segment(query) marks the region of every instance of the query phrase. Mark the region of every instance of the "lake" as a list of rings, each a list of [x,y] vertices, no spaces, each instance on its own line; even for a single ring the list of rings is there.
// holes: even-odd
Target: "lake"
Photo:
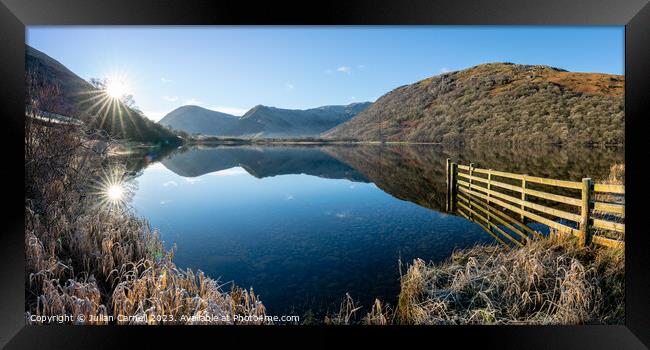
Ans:
[[[232,282],[241,287],[253,287],[271,315],[294,314],[303,315],[309,310],[318,315],[336,309],[347,293],[362,305],[370,306],[376,297],[394,306],[399,292],[400,260],[406,265],[416,258],[437,262],[447,259],[454,250],[469,247],[478,243],[497,244],[479,225],[445,212],[446,189],[445,164],[447,157],[462,164],[473,162],[482,167],[537,176],[574,180],[589,176],[595,179],[606,177],[612,164],[624,163],[624,148],[564,148],[554,147],[520,148],[443,147],[439,145],[379,145],[255,146],[183,147],[161,158],[138,171],[132,205],[136,213],[160,231],[167,248],[176,247],[175,262],[181,268],[199,269],[224,283]]]

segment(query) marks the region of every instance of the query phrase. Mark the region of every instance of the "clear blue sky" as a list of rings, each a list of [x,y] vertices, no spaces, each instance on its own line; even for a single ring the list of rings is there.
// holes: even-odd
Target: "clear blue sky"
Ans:
[[[56,59],[84,79],[106,77],[117,72],[126,75],[135,101],[148,117],[157,120],[173,109],[184,104],[192,104],[240,115],[246,110],[258,104],[287,108],[306,108],[359,101],[372,101],[396,87],[414,82],[445,71],[463,69],[480,63],[505,61],[524,64],[544,64],[573,71],[624,74],[624,27],[488,27],[484,26],[358,27],[155,27],[54,27],[32,26],[27,29],[27,43]]]

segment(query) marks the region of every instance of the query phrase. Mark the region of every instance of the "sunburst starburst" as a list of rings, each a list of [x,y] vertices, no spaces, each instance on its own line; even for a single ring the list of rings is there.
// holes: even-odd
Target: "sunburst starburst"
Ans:
[[[98,198],[97,205],[108,209],[119,208],[126,208],[134,192],[134,184],[132,179],[130,180],[125,177],[125,170],[121,167],[116,167],[116,168],[105,170],[102,175],[95,182],[92,187],[92,194]]]
[[[120,79],[119,77],[112,77],[107,80],[105,88],[105,92],[110,98],[115,99],[119,99],[128,94],[128,86],[124,79]]]

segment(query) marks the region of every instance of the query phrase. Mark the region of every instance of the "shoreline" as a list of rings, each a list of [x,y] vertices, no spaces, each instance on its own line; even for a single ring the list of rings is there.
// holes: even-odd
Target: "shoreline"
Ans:
[[[284,140],[262,139],[226,139],[220,140],[186,140],[183,145],[191,146],[194,145],[222,146],[235,145],[271,145],[275,144],[298,145],[434,145],[458,148],[464,147],[470,144],[464,143],[459,144],[436,142],[410,141],[361,141],[339,140],[294,140],[288,139]],[[576,146],[588,148],[617,148],[624,147],[624,144],[566,144],[542,143],[535,145],[526,145],[518,143],[477,143],[471,145],[482,145],[490,147],[567,147]]]
[[[126,205],[133,191],[128,182],[127,164],[122,153],[109,151],[110,140],[103,140],[100,148],[95,148],[97,140],[88,139],[81,129],[59,128],[28,124],[25,129],[25,266],[25,324],[193,324],[198,323],[237,324],[239,317],[255,316],[262,321],[252,323],[266,323],[266,309],[254,292],[231,284],[229,290],[222,290],[222,284],[199,271],[190,269],[180,270],[173,262],[173,250],[165,250],[159,232],[152,228],[145,219],[137,217]],[[143,145],[135,143],[120,144],[116,146],[127,150]],[[229,317],[201,321],[203,315],[224,315]]]
[[[45,316],[70,315],[70,323],[77,324],[81,314],[84,322],[110,323],[111,319],[120,319],[119,315],[134,316],[121,319],[137,323],[181,323],[181,313],[192,315],[192,311],[201,305],[179,304],[165,296],[172,289],[181,288],[201,303],[221,305],[238,315],[266,315],[264,306],[251,291],[234,288],[229,292],[220,290],[215,281],[199,272],[177,270],[172,260],[173,252],[165,252],[156,231],[151,229],[146,221],[126,212],[87,205],[87,200],[81,200],[88,192],[64,191],[55,187],[57,181],[69,181],[84,188],[92,178],[86,177],[80,178],[72,177],[68,179],[57,179],[54,183],[37,178],[33,179],[35,184],[52,190],[57,199],[74,204],[70,213],[62,212],[45,200],[45,209],[26,205],[26,244],[28,260],[27,290],[26,301],[27,322],[35,315]],[[413,299],[412,306],[399,301],[394,310],[378,301],[373,305],[365,305],[370,311],[358,322],[368,324],[393,324],[395,315],[414,305],[421,305],[423,300]],[[115,157],[114,161],[123,162],[120,158],[130,150],[151,148],[155,145],[117,141],[115,153],[90,157],[89,172],[82,172],[85,177],[103,170],[100,165],[104,156]],[[75,135],[61,136],[55,127],[46,131],[53,134],[32,146],[45,148],[40,150],[45,160],[51,152],[48,147],[65,147],[78,141]],[[159,317],[152,300],[165,304],[165,308],[177,308],[179,318],[171,320]],[[327,316],[323,324],[352,324],[350,315],[341,316],[347,311],[339,311],[339,315]],[[74,275],[64,270],[49,271],[46,266],[53,260],[74,268]],[[33,295],[49,300],[61,300],[64,313],[57,313],[58,308],[47,304],[38,304]],[[52,256],[45,248],[70,242],[85,242],[79,246],[66,246]],[[432,319],[434,324],[447,322],[436,317],[423,319],[402,319],[398,323],[426,323]],[[312,141],[294,141],[280,140],[261,144],[296,144],[300,145],[325,144]],[[82,300],[89,306],[83,309],[75,308],[73,296]],[[75,166],[76,158],[82,153],[72,153],[66,166]],[[403,293],[409,293],[409,285],[401,280],[400,301]],[[482,318],[482,324],[493,322],[498,318]],[[123,273],[136,275],[135,280],[128,281]],[[392,144],[388,142],[364,142],[356,144]],[[147,286],[140,295],[130,291]],[[130,247],[125,251],[115,250],[120,245]],[[326,144],[352,144],[348,142],[334,141]],[[342,306],[348,307],[351,298],[345,300]],[[209,309],[201,309],[202,313],[210,313]],[[64,168],[64,173],[77,174],[69,171]],[[34,320],[48,320],[37,316]],[[420,268],[418,274],[427,271]],[[65,220],[50,220],[59,217]],[[38,198],[25,195],[28,199]],[[149,306],[141,308],[142,303]],[[85,273],[86,278],[79,277]],[[50,166],[61,166],[57,163]],[[81,267],[86,265],[90,270]]]

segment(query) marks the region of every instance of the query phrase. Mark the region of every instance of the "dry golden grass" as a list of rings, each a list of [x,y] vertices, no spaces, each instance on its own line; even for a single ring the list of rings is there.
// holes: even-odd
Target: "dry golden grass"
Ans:
[[[368,312],[364,315],[360,313],[364,307],[358,303],[347,293],[346,293],[337,310],[326,315],[323,323],[327,325],[350,325],[354,324],[369,325],[389,325],[394,323],[395,311],[390,305],[384,304],[378,299],[375,299]]]
[[[552,233],[548,238],[530,242],[522,248],[509,250],[493,245],[478,245],[469,249],[456,251],[447,261],[439,264],[428,264],[417,258],[401,277],[401,289],[395,309],[376,301],[364,317],[360,319],[356,316],[361,307],[347,293],[338,311],[325,319],[325,324],[362,324],[375,325],[398,324],[582,324],[589,323],[624,324],[624,248],[590,247],[580,247],[574,237]],[[613,164],[609,175],[595,181],[608,184],[624,184],[625,164]],[[597,194],[596,201],[616,202],[621,200],[620,196]],[[611,237],[613,233],[599,231],[594,233]],[[611,238],[624,239],[623,235]]]
[[[68,323],[103,324],[109,323],[180,324],[211,323],[235,324],[235,316],[265,316],[265,308],[253,292],[236,287],[226,291],[214,280],[199,272],[178,269],[173,262],[173,251],[166,251],[157,232],[151,230],[146,222],[138,218],[125,206],[108,204],[97,191],[97,180],[109,172],[124,181],[125,168],[108,157],[104,149],[98,152],[83,130],[67,126],[45,126],[27,120],[25,134],[25,170],[26,322],[31,323],[47,323],[41,319],[33,321],[32,316],[73,316]]]
[[[610,169],[610,173],[608,177],[605,179],[603,179],[603,183],[616,184],[625,184],[625,164],[613,164]]]
[[[600,179],[596,179],[596,183],[623,185],[625,184],[625,164],[613,164],[610,169],[608,176]],[[594,201],[625,205],[625,196],[606,193],[596,193],[594,197]],[[607,213],[608,212],[601,212],[594,210],[596,217],[609,221],[616,222],[623,224],[625,223],[625,219],[624,215]],[[593,234],[624,241],[626,233],[607,230],[596,230]]]
[[[388,305],[383,305],[379,299],[376,299],[370,310],[363,319],[361,323],[368,325],[385,325],[393,323],[394,310]]]
[[[347,292],[346,295],[343,299],[337,312],[330,315],[326,315],[325,318],[324,323],[328,325],[349,325],[355,322],[357,313],[362,307],[358,305],[350,295]]]
[[[507,250],[499,246],[477,246],[467,250],[455,252],[449,260],[440,264],[427,264],[421,260],[415,260],[401,280],[401,289],[397,309],[397,321],[404,324],[579,324],[594,323],[621,324],[624,320],[624,255],[622,249],[580,247],[574,238],[555,234],[548,238],[532,242],[517,250]]]
[[[346,294],[337,310],[334,312],[325,316],[324,324],[329,325],[349,325],[353,324],[374,325],[387,325],[392,323],[394,314],[393,310],[390,306],[382,304],[380,300],[376,299],[370,309],[362,318],[359,313],[363,307],[356,302],[354,300],[347,292]]]

